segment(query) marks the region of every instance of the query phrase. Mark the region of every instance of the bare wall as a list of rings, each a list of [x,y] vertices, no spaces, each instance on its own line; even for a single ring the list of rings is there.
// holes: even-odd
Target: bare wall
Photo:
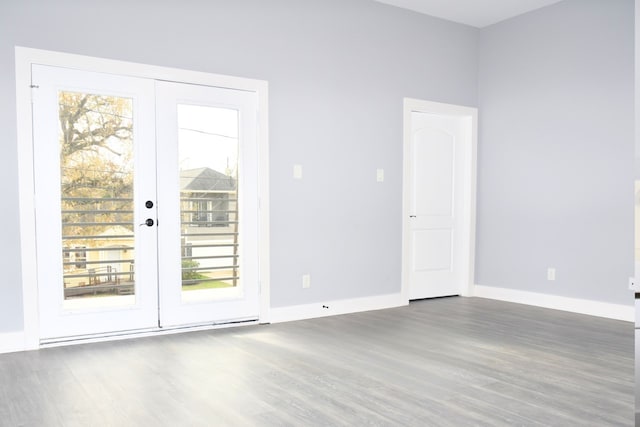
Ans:
[[[4,201],[0,221],[4,226],[0,249],[0,332],[22,330],[21,286],[19,249],[14,56],[14,45],[268,80],[270,85],[270,105],[272,306],[277,307],[400,292],[402,137],[402,96],[473,106],[477,104],[477,30],[365,0],[109,0],[10,0],[0,3],[0,180],[0,190]],[[304,180],[292,181],[292,164],[303,164]],[[301,289],[301,274],[312,273],[312,288]],[[375,168],[385,168],[385,183],[375,181]]]
[[[477,284],[630,305],[634,296],[626,289],[626,281],[633,273],[634,85],[634,0],[568,0],[486,28],[480,32],[479,55],[480,130],[476,278]],[[546,281],[547,267],[557,268],[557,281]]]

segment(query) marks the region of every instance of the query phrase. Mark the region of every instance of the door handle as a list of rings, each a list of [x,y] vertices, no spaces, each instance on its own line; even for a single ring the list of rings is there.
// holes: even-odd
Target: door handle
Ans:
[[[149,218],[143,223],[139,225],[141,226],[145,225],[149,227],[150,227],[154,225],[154,220],[150,218]]]
[[[408,217],[413,218],[417,217],[415,216],[417,215],[411,215]]]

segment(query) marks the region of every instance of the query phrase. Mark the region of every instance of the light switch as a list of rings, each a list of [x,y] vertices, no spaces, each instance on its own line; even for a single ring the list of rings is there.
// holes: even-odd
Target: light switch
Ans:
[[[384,169],[377,169],[376,174],[376,176],[377,182],[383,182],[384,180]]]
[[[551,281],[555,281],[556,279],[556,269],[551,267],[547,269],[547,280]]]
[[[302,165],[294,165],[293,170],[293,175],[294,179],[302,179]]]
[[[311,279],[310,274],[304,274],[302,277],[302,288],[310,288],[311,286]]]

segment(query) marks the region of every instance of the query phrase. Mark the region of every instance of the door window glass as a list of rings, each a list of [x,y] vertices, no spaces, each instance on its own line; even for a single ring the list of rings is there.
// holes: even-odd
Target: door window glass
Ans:
[[[59,133],[61,198],[63,283],[65,301],[108,297],[129,296],[135,294],[134,277],[133,177],[133,99],[96,94],[60,91],[58,95],[60,129]],[[133,303],[133,298],[121,298],[119,303]],[[110,305],[114,305],[112,298],[103,300]]]
[[[240,282],[239,238],[238,167],[238,111],[233,109],[194,105],[178,104],[178,120],[179,167],[181,208],[182,278],[183,302],[186,293],[190,293],[189,301],[193,301],[194,290],[203,299],[215,298],[215,289],[238,287]]]

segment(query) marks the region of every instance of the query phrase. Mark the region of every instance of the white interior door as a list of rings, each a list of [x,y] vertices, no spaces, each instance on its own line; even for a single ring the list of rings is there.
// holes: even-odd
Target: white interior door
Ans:
[[[145,200],[155,200],[155,176],[154,93],[153,82],[148,80],[35,65],[32,70],[32,80],[35,88],[33,101],[34,167],[37,243],[37,264],[40,334],[42,340],[81,335],[149,328],[157,326],[157,236],[155,227],[141,226],[147,218],[155,220],[155,210],[144,207]]]
[[[405,165],[406,180],[405,195],[408,201],[405,206],[407,217],[405,221],[405,250],[403,255],[406,275],[409,283],[409,299],[417,299],[464,294],[470,278],[471,214],[472,118],[419,110],[409,112],[409,138],[405,153],[407,157]]]
[[[257,95],[252,92],[167,82],[157,82],[158,168],[163,172],[158,175],[159,236],[160,326],[170,326],[237,321],[258,319],[260,307],[258,272],[258,170],[256,121],[257,117]]]

